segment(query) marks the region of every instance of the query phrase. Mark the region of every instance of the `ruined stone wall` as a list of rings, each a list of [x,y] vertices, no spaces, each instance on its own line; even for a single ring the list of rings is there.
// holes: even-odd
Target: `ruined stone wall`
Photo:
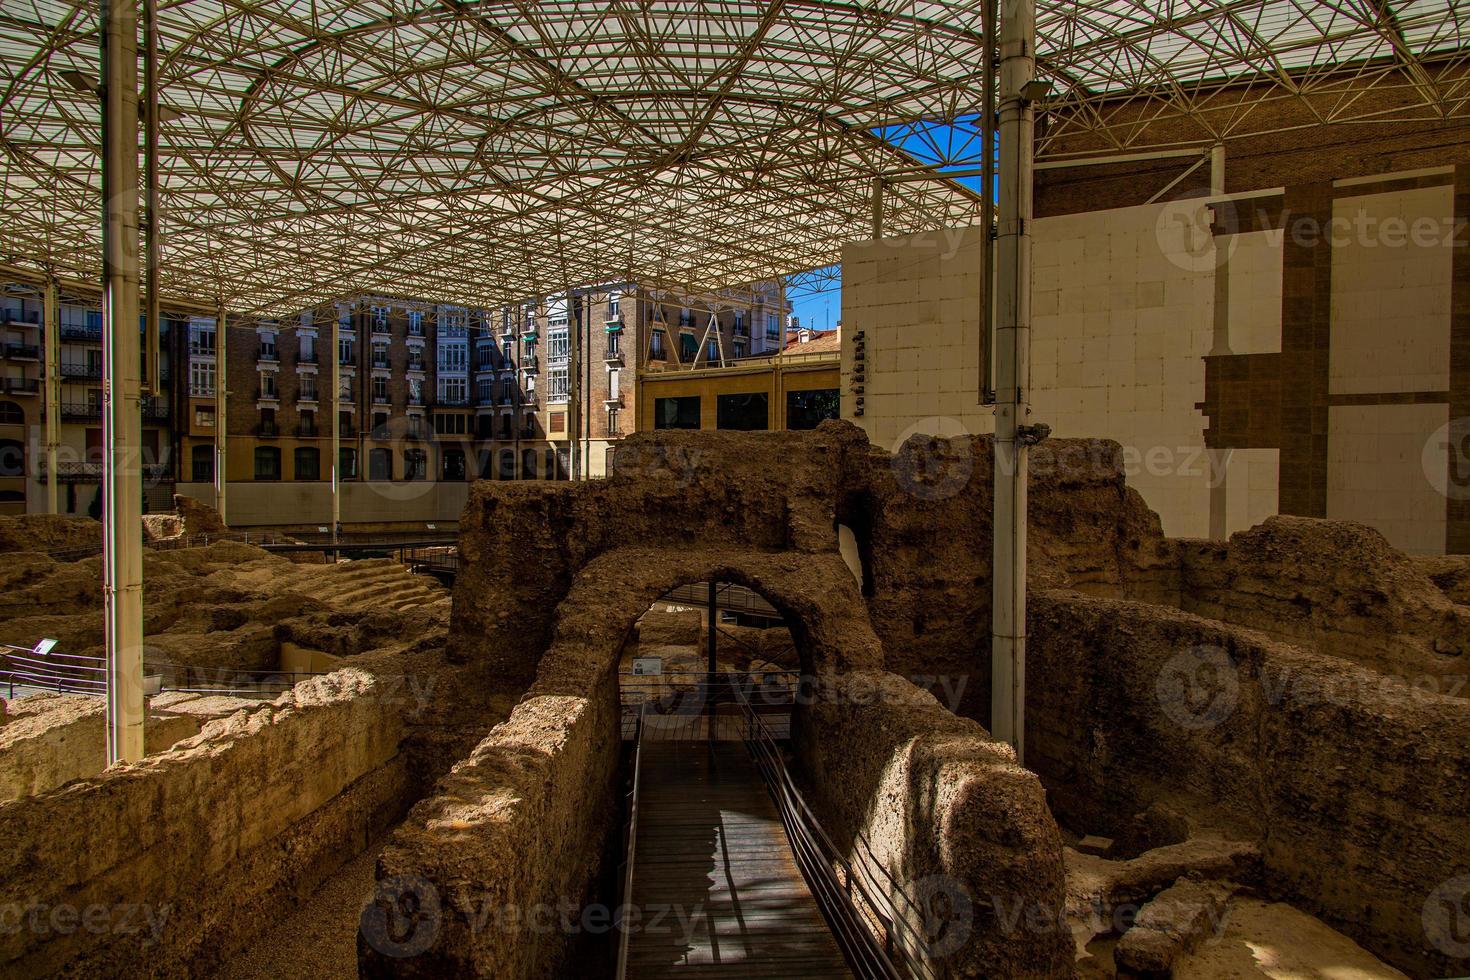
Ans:
[[[896,943],[942,977],[1071,977],[1074,953],[1069,935],[1061,929],[1035,936],[1006,915],[1010,911],[1059,917],[1066,900],[1061,839],[1037,777],[1016,764],[1011,748],[996,742],[977,724],[951,715],[931,696],[891,673],[867,671],[844,674],[825,683],[799,720],[794,739],[812,798],[827,830],[853,862],[883,869],[868,878],[883,882],[885,874],[901,884],[913,904],[894,902],[908,929],[896,930]],[[934,909],[949,913],[940,923],[930,916]]]
[[[1277,516],[1224,542],[1196,541],[1180,543],[1181,605],[1188,612],[1256,629],[1286,641],[1401,677],[1420,688],[1470,697],[1470,608],[1456,603],[1426,576],[1423,565],[1391,547],[1378,531],[1358,523]]]
[[[142,968],[159,977],[205,974],[363,847],[405,809],[409,778],[401,762],[402,706],[385,696],[381,681],[358,669],[309,680],[277,699],[207,724],[199,735],[140,763],[79,781],[53,791],[0,804],[0,908],[18,928],[0,929],[0,963],[8,976],[29,977],[64,971],[77,975],[132,975]]]
[[[1404,688],[1379,673],[1273,641],[1262,634],[1157,606],[1047,591],[1032,596],[1028,622],[1033,654],[1029,662],[1026,764],[1042,775],[1058,817],[1074,831],[1123,836],[1133,815],[1160,806],[1200,828],[1260,843],[1266,887],[1339,927],[1386,960],[1417,976],[1464,972],[1426,937],[1426,908],[1437,885],[1470,871],[1470,826],[1464,804],[1470,797],[1470,716],[1461,700]]]

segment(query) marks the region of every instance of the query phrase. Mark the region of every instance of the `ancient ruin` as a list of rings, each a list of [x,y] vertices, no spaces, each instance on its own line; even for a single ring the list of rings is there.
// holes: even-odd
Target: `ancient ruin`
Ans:
[[[36,694],[13,701],[0,732],[3,910],[139,906],[170,910],[155,930],[7,930],[0,951],[11,975],[131,973],[145,957],[162,974],[225,972],[345,867],[377,879],[371,904],[341,909],[328,973],[385,977],[602,975],[620,931],[487,926],[501,909],[617,909],[630,760],[621,690],[637,658],[668,656],[669,668],[701,669],[707,624],[679,588],[729,582],[762,598],[779,626],[727,626],[720,670],[795,670],[803,681],[791,718],[788,765],[849,871],[891,882],[904,899],[864,919],[901,961],[933,977],[1228,976],[1233,949],[1314,935],[1294,951],[1307,971],[1338,961],[1369,975],[1447,976],[1457,968],[1453,932],[1433,897],[1470,851],[1470,714],[1463,688],[1467,608],[1456,601],[1460,562],[1408,560],[1362,525],[1277,517],[1224,543],[1169,539],[1121,474],[1115,443],[1053,439],[1032,455],[1033,557],[1026,768],[988,733],[987,566],[991,486],[987,439],[911,439],[895,456],[871,447],[856,428],[833,421],[808,434],[669,433],[631,438],[606,482],[475,485],[463,518],[453,602],[390,560],[303,565],[232,540],[149,554],[149,661],[161,673],[312,670],[312,676],[261,696],[166,690],[150,699],[148,757],[141,764],[102,771],[100,706],[86,695]],[[98,646],[93,563],[8,551],[3,625],[14,640],[61,635],[74,651]],[[48,524],[38,542],[71,543]]]

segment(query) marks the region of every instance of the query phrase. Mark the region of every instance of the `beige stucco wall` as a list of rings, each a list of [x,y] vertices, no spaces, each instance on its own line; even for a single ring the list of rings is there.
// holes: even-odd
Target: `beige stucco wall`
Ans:
[[[360,481],[341,484],[341,515],[344,523],[412,522],[457,522],[468,496],[469,482],[409,481]],[[284,520],[292,524],[331,524],[331,483],[282,481],[278,482],[230,482],[227,491],[227,522],[233,527],[278,525]],[[215,502],[214,489],[211,484],[179,483],[177,491],[213,506]]]

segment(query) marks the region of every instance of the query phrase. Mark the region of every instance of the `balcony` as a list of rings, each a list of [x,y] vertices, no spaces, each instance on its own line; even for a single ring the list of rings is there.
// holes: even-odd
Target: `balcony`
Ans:
[[[412,358],[408,361],[407,370],[413,372],[426,372],[426,360]]]
[[[3,390],[6,394],[17,395],[37,395],[40,391],[40,379],[8,378],[3,380]]]
[[[279,395],[277,390],[257,389],[256,394],[257,401],[279,402]]]
[[[305,352],[299,352],[297,358],[297,363],[302,364],[317,364],[319,361],[319,355],[317,351],[313,350]]]
[[[388,404],[390,400],[388,395],[385,391],[384,393],[374,393],[372,397],[373,404],[378,405],[384,405]]]
[[[57,468],[58,479],[60,483],[79,483],[100,482],[104,469],[104,464],[97,462],[59,462]],[[145,481],[156,482],[167,479],[171,476],[169,466],[161,464],[144,464],[142,470]],[[37,479],[43,484],[48,482],[48,472],[45,462],[41,461]]]
[[[102,377],[102,366],[98,364],[94,365],[82,363],[69,363],[63,362],[60,366],[60,374],[62,378],[81,380],[100,381]]]
[[[536,371],[538,366],[536,354],[523,354],[520,359],[520,365],[523,370],[532,372]]]
[[[303,423],[297,425],[296,433],[299,437],[308,438],[316,438],[319,434],[318,427],[313,423]]]
[[[746,324],[738,320],[734,323],[733,330],[734,337],[749,337],[749,330]]]
[[[83,402],[64,402],[61,406],[61,416],[63,421],[78,422],[100,422],[102,411],[100,402],[95,403]]]
[[[386,369],[390,367],[390,362],[388,356],[374,356],[371,361],[371,365],[373,368]]]
[[[623,397],[620,391],[615,393],[610,393],[604,400],[604,405],[610,408],[620,407],[623,403]]]
[[[604,358],[606,364],[612,366],[620,366],[624,364],[624,357],[620,348],[615,348],[607,351]]]
[[[159,398],[145,398],[140,401],[143,422],[166,422],[170,416],[170,409],[167,401]]]
[[[4,352],[6,357],[12,360],[35,361],[39,359],[40,349],[37,345],[15,344],[5,344]]]
[[[279,426],[276,422],[262,420],[255,428],[256,435],[266,438],[273,438],[279,436]]]
[[[449,396],[440,396],[437,400],[437,406],[442,407],[450,407],[454,408],[470,406],[471,402],[467,395],[453,395]]]
[[[216,353],[216,348],[212,343],[207,345],[193,342],[189,344],[189,353],[191,357],[208,357],[213,358]]]
[[[273,347],[268,348],[262,347],[258,352],[257,358],[258,362],[279,363],[279,356],[277,350]]]
[[[0,323],[38,326],[40,322],[40,316],[38,312],[30,311],[21,311],[6,309],[0,312]]]
[[[357,432],[356,427],[350,424],[339,424],[338,431],[340,438],[355,438]]]
[[[60,337],[64,341],[91,343],[100,343],[102,339],[102,331],[100,327],[90,327],[83,325],[61,325],[60,330]]]
[[[318,404],[319,400],[317,391],[313,389],[308,391],[304,390],[297,393],[297,402],[300,404],[314,405]]]
[[[189,387],[189,393],[191,397],[202,398],[214,398],[216,395],[215,387],[211,385],[191,383]]]
[[[414,407],[423,407],[425,404],[425,398],[421,395],[415,396],[410,394],[407,401],[407,405]]]

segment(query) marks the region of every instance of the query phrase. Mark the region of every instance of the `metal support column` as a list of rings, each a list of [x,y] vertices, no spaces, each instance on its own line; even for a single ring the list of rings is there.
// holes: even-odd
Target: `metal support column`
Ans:
[[[1034,109],[1027,93],[1035,71],[1035,0],[1016,0],[1005,5],[1006,16],[1000,26],[999,147],[999,218],[997,231],[996,364],[992,641],[992,733],[1015,748],[1018,760],[1024,760],[1024,738],[1027,533],[1027,447],[1017,428],[1026,424],[1029,411],[1029,345]]]
[[[47,472],[47,513],[59,515],[59,477],[58,460],[61,428],[60,367],[59,287],[55,277],[48,275],[44,283],[42,315],[44,355],[43,379],[45,412],[44,441]]]
[[[331,484],[331,542],[334,547],[332,554],[334,563],[340,558],[335,549],[339,542],[339,530],[341,518],[340,499],[341,424],[340,347],[340,316],[334,307],[332,312],[328,355],[331,366],[330,374],[332,417],[328,420],[331,427],[331,458],[330,462]]]
[[[107,665],[107,764],[138,761],[144,754],[143,623],[142,594],[142,472],[141,468],[139,218],[138,22],[136,0],[101,0],[103,91],[102,147],[104,368],[103,405],[104,470],[102,480],[104,538],[103,585]]]
[[[228,328],[226,311],[222,303],[217,307],[215,346],[215,505],[222,522],[228,524],[226,501],[227,489],[227,369]]]

